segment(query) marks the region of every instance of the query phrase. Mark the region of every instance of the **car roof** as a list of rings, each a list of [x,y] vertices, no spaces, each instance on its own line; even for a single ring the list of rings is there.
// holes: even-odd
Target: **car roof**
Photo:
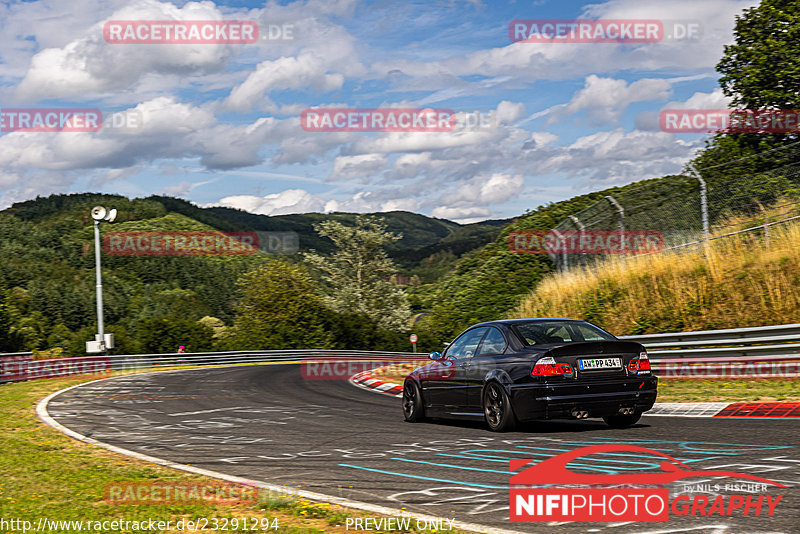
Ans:
[[[473,326],[498,324],[509,325],[531,322],[560,321],[571,322],[581,322],[585,323],[586,321],[578,319],[568,318],[519,318],[515,319],[505,319],[482,322]]]

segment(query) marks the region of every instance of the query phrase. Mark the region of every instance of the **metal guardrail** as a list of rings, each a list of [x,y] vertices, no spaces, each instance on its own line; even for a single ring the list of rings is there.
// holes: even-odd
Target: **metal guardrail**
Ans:
[[[661,359],[652,361],[654,372],[661,378],[794,378],[800,377],[800,356],[787,357],[777,356],[762,356],[731,359],[714,358],[693,358]]]
[[[631,336],[623,336],[619,338],[641,343],[647,348],[653,367],[660,376],[667,378],[779,378],[800,377],[800,323],[768,326]]]
[[[800,323],[759,327],[630,336],[619,338],[641,343],[647,348],[655,370],[664,377],[800,377]],[[0,381],[14,381],[68,375],[165,367],[299,361],[309,359],[375,361],[423,359],[426,355],[415,353],[342,350],[313,350],[272,350],[99,356],[42,360],[34,360],[31,353],[0,354]]]
[[[748,338],[761,338],[779,336],[795,336],[795,340],[800,341],[800,324],[787,324],[783,325],[777,325],[714,330],[682,332],[626,336],[618,336],[622,339],[640,342],[644,344],[654,343],[673,343],[728,340],[736,340],[740,342],[746,339],[751,342],[753,340]]]
[[[34,360],[31,353],[0,354],[0,382],[20,381],[33,379],[115,371],[127,371],[160,367],[172,367],[214,365],[228,365],[254,363],[285,362],[316,360],[323,362],[331,360],[341,361],[378,362],[401,360],[421,359],[428,357],[420,353],[308,349],[310,350],[276,350],[191,353],[151,354],[72,357],[44,360]]]
[[[621,336],[620,339],[635,341],[643,344],[648,350],[654,360],[669,358],[729,358],[779,356],[796,356],[800,359],[800,324],[787,324],[770,326],[672,333],[631,336]]]

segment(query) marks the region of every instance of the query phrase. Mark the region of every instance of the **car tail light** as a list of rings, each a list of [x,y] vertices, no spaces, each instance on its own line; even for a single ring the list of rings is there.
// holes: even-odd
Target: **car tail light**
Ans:
[[[641,352],[638,356],[634,358],[629,362],[628,367],[629,372],[635,374],[650,374],[651,370],[651,365],[648,356],[646,352]]]
[[[531,376],[546,376],[571,375],[573,371],[569,363],[558,363],[551,357],[545,357],[538,360],[535,364],[531,372]]]

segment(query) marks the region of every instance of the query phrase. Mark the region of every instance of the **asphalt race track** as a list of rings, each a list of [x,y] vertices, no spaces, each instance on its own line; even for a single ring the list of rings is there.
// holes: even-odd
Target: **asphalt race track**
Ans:
[[[359,389],[344,381],[304,380],[297,364],[244,366],[122,376],[80,386],[55,396],[47,407],[51,417],[68,428],[102,442],[168,460],[275,484],[285,485],[338,497],[504,529],[528,532],[642,532],[755,533],[800,531],[800,453],[797,446],[800,420],[711,419],[646,416],[633,428],[615,431],[595,420],[543,422],[506,434],[491,433],[479,424],[467,422],[404,423],[399,399]],[[768,495],[784,495],[771,518],[766,515],[766,505],[761,515],[695,516],[670,514],[669,522],[637,523],[513,523],[508,521],[509,458],[541,459],[580,447],[607,443],[638,445],[666,453],[698,469],[718,469],[755,474],[787,485],[787,489],[769,488]],[[651,459],[621,454],[587,458],[579,467],[591,473],[619,473],[658,469]],[[741,483],[740,479],[692,479],[671,484],[669,497],[686,492],[688,483]]]

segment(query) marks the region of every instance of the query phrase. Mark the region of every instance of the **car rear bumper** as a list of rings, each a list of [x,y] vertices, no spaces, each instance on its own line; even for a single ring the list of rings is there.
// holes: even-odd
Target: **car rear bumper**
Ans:
[[[511,385],[510,390],[511,402],[517,419],[523,421],[542,419],[569,418],[576,411],[587,411],[590,417],[601,417],[618,413],[623,408],[632,408],[638,412],[644,412],[652,408],[657,395],[657,377],[652,376],[632,377],[591,382],[560,384],[552,383]]]

